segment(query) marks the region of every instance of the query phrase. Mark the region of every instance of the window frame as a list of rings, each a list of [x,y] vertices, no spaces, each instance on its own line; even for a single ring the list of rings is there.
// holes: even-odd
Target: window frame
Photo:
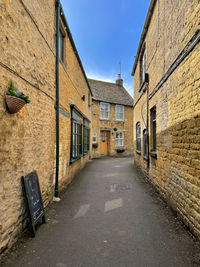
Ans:
[[[92,136],[92,144],[96,144],[97,142],[97,132],[93,132]],[[93,139],[93,138],[95,138],[95,142]]]
[[[72,163],[83,156],[87,154],[90,150],[90,126],[89,128],[90,121],[86,118],[73,106],[71,108],[71,130],[70,157],[70,163]]]
[[[116,132],[115,141],[115,147],[118,148],[125,146],[124,145],[124,131],[120,130],[122,131],[118,131]],[[117,145],[117,141],[122,141],[122,144],[121,145]],[[118,133],[122,134],[122,137],[120,138],[118,137],[117,139],[117,134],[120,134]]]
[[[143,84],[145,81],[146,65],[147,59],[146,47],[146,44],[145,43],[141,52],[140,61],[140,85],[144,85]]]
[[[116,121],[124,121],[124,105],[116,105],[115,107],[115,111],[116,115],[115,118],[116,116]],[[117,116],[117,114],[122,114],[123,116],[122,115],[123,118],[122,119],[118,119]],[[117,108],[120,107],[122,107],[122,112],[117,112]]]
[[[148,155],[148,149],[147,134],[147,129],[144,129],[143,132],[143,158],[146,159],[147,159]]]
[[[151,125],[151,152],[156,153],[157,153],[157,143],[156,128],[156,106],[155,106],[150,109]]]
[[[142,123],[138,122],[136,124],[136,152],[140,154],[141,154],[141,124]]]
[[[89,122],[88,120],[84,118],[83,121],[83,153],[84,155],[88,153],[89,152],[90,144],[90,133]]]
[[[110,118],[110,104],[105,102],[100,102],[100,119],[103,120],[109,120]],[[106,110],[108,111],[102,110],[101,105],[104,104],[108,105],[108,110]],[[102,117],[102,111],[107,112],[108,112],[108,118]]]

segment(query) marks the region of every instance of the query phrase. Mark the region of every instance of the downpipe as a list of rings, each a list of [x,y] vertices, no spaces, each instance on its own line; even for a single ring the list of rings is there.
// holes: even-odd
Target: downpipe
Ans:
[[[56,10],[56,104],[55,109],[56,107],[56,165],[55,184],[55,189],[53,201],[57,202],[60,201],[59,194],[58,186],[59,182],[59,53],[60,55],[59,46],[59,38],[60,20],[60,11],[61,9],[60,2],[59,0],[55,0]]]

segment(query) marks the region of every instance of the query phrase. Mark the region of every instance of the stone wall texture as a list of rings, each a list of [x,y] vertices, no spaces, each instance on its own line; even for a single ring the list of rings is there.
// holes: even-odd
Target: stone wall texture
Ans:
[[[55,104],[56,91],[55,86],[55,57],[56,53],[55,42],[55,0],[31,0],[0,0],[0,26],[1,30],[0,43],[0,71],[1,75],[0,88],[0,203],[0,254],[10,248],[25,228],[27,224],[27,216],[20,178],[35,169],[38,174],[42,195],[45,208],[51,202],[54,195],[56,146],[56,127]],[[62,108],[70,113],[70,102],[76,105],[84,115],[91,119],[91,112],[88,105],[88,94],[91,99],[87,84],[70,41],[66,35],[65,42],[65,63],[60,63],[60,102]],[[59,189],[62,190],[71,181],[74,176],[84,165],[89,158],[88,154],[71,165],[69,163],[71,126],[70,119],[60,114],[60,158]],[[15,114],[9,114],[6,109],[4,96],[11,78],[18,88],[30,97],[31,103],[26,105],[21,111]],[[81,101],[82,95],[86,95],[86,102]]]
[[[150,166],[148,170],[147,163],[143,158],[143,146],[142,133],[146,126],[146,119],[143,121],[142,114],[146,117],[146,106],[147,94],[139,90],[140,86],[140,64],[138,62],[134,77],[134,128],[137,122],[141,122],[141,143],[142,145],[141,154],[136,153],[136,132],[134,129],[134,158],[135,162],[160,192],[164,198],[196,236],[200,239],[200,44],[198,43],[195,47],[163,84],[159,90],[150,98],[149,105],[149,110],[156,105],[157,159],[150,155]],[[200,2],[195,0],[187,1],[165,1],[157,0],[144,43],[146,48],[147,56],[147,71],[149,74],[149,89],[150,95],[163,76],[199,28],[200,10]],[[150,151],[152,148],[152,132],[150,128]]]
[[[100,147],[100,130],[103,129],[108,129],[110,132],[110,137],[108,151],[109,149],[109,155],[112,156],[129,156],[133,154],[133,107],[128,106],[124,106],[124,121],[116,121],[116,116],[115,107],[116,105],[110,103],[110,119],[108,120],[101,120],[100,117],[100,102],[98,101],[94,101],[93,99],[92,104],[92,133],[95,132],[97,133],[97,139],[98,147],[96,148],[92,148],[92,158],[96,158],[101,156]],[[117,128],[118,131],[124,131],[124,146],[125,151],[121,153],[116,152],[116,147],[115,143],[116,139],[116,133],[113,128]]]

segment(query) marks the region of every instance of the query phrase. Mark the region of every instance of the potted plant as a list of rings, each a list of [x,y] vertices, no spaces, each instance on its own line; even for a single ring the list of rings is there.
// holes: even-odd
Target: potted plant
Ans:
[[[13,81],[11,79],[9,82],[9,86],[8,91],[5,96],[5,101],[8,109],[11,114],[18,112],[25,104],[30,103],[29,97],[23,94],[23,92],[21,91],[15,86]]]
[[[125,150],[125,148],[121,147],[123,148],[116,148],[116,151],[119,153],[123,153]]]
[[[93,148],[97,148],[98,147],[98,143],[93,143],[92,146]]]

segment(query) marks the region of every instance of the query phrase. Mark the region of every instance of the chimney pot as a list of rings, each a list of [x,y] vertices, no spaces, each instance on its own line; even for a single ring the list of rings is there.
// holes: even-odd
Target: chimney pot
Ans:
[[[122,79],[120,74],[119,73],[116,81],[116,85],[117,83],[118,85],[123,86],[123,79]]]

